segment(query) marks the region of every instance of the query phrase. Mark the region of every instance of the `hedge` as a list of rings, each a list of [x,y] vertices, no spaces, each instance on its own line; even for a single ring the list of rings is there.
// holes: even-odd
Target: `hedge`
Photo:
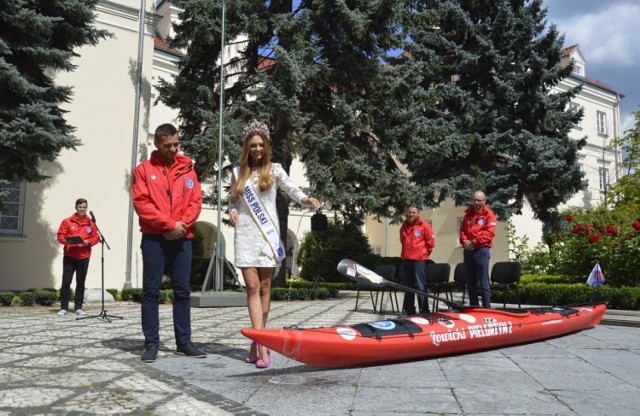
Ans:
[[[10,306],[12,303],[16,295],[12,292],[0,292],[0,303],[4,306]]]
[[[640,309],[640,288],[634,287],[628,287],[616,288],[605,285],[597,291],[584,283],[576,284],[548,284],[535,282],[533,283],[524,283],[520,285],[520,303],[527,305],[547,305],[556,306],[580,304],[589,302],[592,298],[600,296],[608,300],[608,308],[613,309],[636,310]],[[505,296],[504,291],[491,291],[492,302],[503,302]],[[507,300],[508,303],[517,303],[514,289],[510,290]]]

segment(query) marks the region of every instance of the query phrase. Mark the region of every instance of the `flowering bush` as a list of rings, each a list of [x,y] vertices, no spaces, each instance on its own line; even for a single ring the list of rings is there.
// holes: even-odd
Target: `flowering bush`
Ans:
[[[585,281],[595,263],[599,262],[609,285],[617,286],[640,286],[640,217],[631,220],[628,214],[603,210],[591,213],[573,213],[566,215],[567,228],[559,235],[558,242],[550,250],[557,262],[556,267],[558,273],[578,279],[582,277]]]

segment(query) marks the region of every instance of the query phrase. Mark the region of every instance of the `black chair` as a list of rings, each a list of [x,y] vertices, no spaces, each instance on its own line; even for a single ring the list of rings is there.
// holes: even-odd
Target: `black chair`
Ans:
[[[354,308],[354,312],[358,310],[359,298],[361,291],[369,291],[370,298],[373,306],[374,312],[376,312],[376,301],[379,289],[379,287],[366,283],[362,283],[358,282],[357,285],[357,292],[356,303]],[[376,296],[374,299],[374,291]]]
[[[493,292],[495,290],[504,291],[503,308],[506,308],[506,303],[508,296],[510,290],[515,290],[518,305],[518,308],[521,308],[519,289],[519,283],[521,276],[521,263],[517,262],[496,262],[491,269],[490,282],[491,280],[490,288]]]
[[[458,290],[462,290],[462,296],[461,305],[465,303],[466,292],[467,282],[466,273],[466,269],[463,263],[457,263],[454,269],[454,281],[452,285],[452,289]],[[451,290],[450,293],[451,299],[453,302],[453,294]]]
[[[374,309],[378,304],[378,294],[380,294],[379,312],[383,313],[384,296],[385,292],[388,293],[391,305],[392,312],[400,312],[399,304],[397,297],[397,290],[391,287],[387,286],[382,286],[376,295],[376,299]],[[389,281],[393,282],[397,282],[396,275],[396,265],[378,265],[374,270],[374,272]],[[394,304],[394,299],[395,301],[395,307]]]
[[[369,293],[374,312],[378,312],[378,300],[381,291],[382,293],[382,299],[380,303],[380,309],[382,309],[382,301],[384,297],[384,291],[389,292],[393,311],[395,312],[391,288],[385,287],[379,288],[381,287],[365,283],[358,283],[357,288],[357,292],[356,303],[354,311],[358,311],[359,297],[361,291],[369,291]],[[387,280],[395,282],[396,269],[394,265],[379,265],[373,271]],[[397,298],[397,294],[393,293],[395,296],[395,303],[397,308],[398,303]]]
[[[428,264],[426,268],[426,273],[427,289],[434,293],[437,298],[443,290],[446,294],[446,288],[449,283],[450,270],[451,268],[448,263],[434,263],[432,264]],[[437,312],[438,310],[439,303],[438,299],[433,299],[433,305],[432,312]]]

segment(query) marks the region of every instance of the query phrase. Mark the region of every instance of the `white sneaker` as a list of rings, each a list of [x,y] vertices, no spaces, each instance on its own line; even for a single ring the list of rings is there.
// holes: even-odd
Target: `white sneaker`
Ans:
[[[86,313],[81,309],[79,309],[75,311],[75,314],[78,315],[86,315]]]
[[[67,315],[67,310],[61,309],[57,314],[61,316],[63,316]]]

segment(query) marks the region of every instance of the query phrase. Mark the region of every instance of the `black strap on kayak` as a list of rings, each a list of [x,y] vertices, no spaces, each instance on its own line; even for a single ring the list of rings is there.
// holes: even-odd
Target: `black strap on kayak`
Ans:
[[[380,341],[387,336],[407,335],[412,338],[415,338],[414,334],[423,332],[421,327],[412,322],[403,320],[389,320],[379,322],[392,322],[394,323],[393,327],[379,324],[375,322],[369,323],[362,323],[351,326],[360,333],[364,337],[373,337]]]

